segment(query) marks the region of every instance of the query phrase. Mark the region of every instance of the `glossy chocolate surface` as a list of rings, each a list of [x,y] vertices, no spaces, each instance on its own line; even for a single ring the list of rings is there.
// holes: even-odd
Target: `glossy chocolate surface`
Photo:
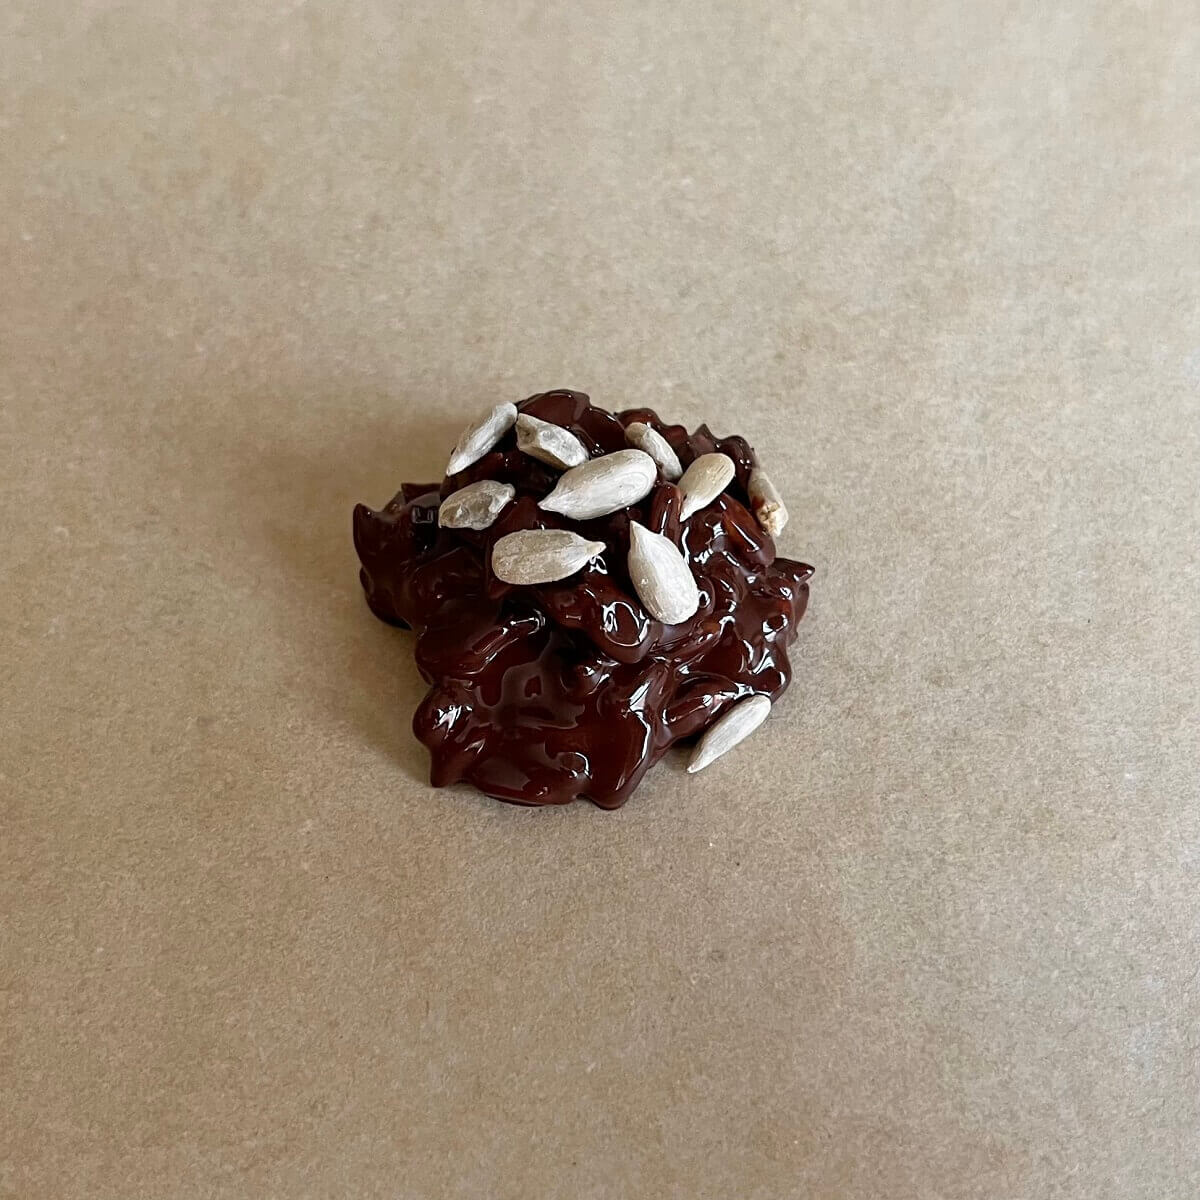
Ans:
[[[412,720],[415,734],[432,751],[431,781],[439,787],[464,779],[495,798],[526,805],[561,804],[582,796],[607,809],[623,805],[647,771],[675,741],[694,737],[736,700],[755,693],[777,700],[791,680],[787,649],[807,603],[811,566],[775,556],[773,542],[750,513],[745,490],[754,454],[742,437],[715,438],[704,425],[692,434],[643,408],[611,415],[575,391],[554,391],[530,397],[517,408],[575,432],[593,456],[627,448],[623,427],[640,420],[661,431],[686,466],[698,455],[716,450],[731,456],[738,470],[726,493],[680,526],[680,491],[661,479],[642,503],[597,520],[572,521],[538,509],[536,502],[553,488],[561,473],[517,451],[513,432],[474,465],[438,484],[407,484],[381,512],[359,505],[354,512],[354,533],[368,605],[383,620],[417,630],[416,663],[431,689]],[[702,599],[696,615],[681,625],[664,626],[643,611],[627,574],[628,524],[633,518],[677,541],[697,580]],[[490,547],[501,535],[528,528],[568,528],[606,544],[608,550],[582,571],[558,583],[525,588],[501,583],[488,570]],[[482,478],[512,483],[518,495],[485,531],[439,529],[436,512],[443,497]]]

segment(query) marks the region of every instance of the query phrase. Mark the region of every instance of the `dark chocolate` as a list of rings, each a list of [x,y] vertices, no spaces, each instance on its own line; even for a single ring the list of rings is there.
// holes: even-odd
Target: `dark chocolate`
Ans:
[[[668,439],[685,469],[700,454],[718,451],[733,458],[737,475],[719,498],[681,524],[679,488],[661,479],[643,502],[594,521],[572,521],[536,507],[561,474],[518,451],[511,430],[492,453],[441,483],[407,484],[381,512],[358,505],[352,523],[368,605],[383,620],[418,631],[414,656],[431,689],[412,720],[414,732],[432,753],[431,781],[437,787],[465,780],[497,799],[528,805],[563,804],[581,796],[608,810],[625,803],[647,770],[678,740],[692,738],[740,698],[763,693],[776,702],[791,680],[787,649],[806,606],[812,567],[775,556],[773,541],[750,513],[746,489],[755,454],[741,437],[715,438],[703,424],[693,435],[644,408],[613,415],[592,405],[583,393],[561,390],[529,397],[518,409],[570,429],[594,455],[625,449],[624,426],[642,420]],[[642,609],[625,568],[631,518],[677,541],[696,578],[701,598],[697,614],[680,625],[664,626]],[[504,534],[531,528],[568,528],[606,544],[606,551],[576,575],[557,583],[528,587],[502,583],[488,569],[491,545]],[[485,478],[511,483],[518,494],[490,528],[480,532],[438,528],[440,501],[465,485]]]

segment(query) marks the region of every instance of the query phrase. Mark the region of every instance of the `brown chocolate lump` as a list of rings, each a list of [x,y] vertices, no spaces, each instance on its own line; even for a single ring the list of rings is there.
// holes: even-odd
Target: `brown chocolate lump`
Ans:
[[[812,567],[775,555],[773,541],[752,514],[748,490],[755,454],[741,437],[717,438],[703,425],[692,434],[643,407],[611,415],[578,392],[562,390],[534,395],[515,407],[520,412],[569,430],[593,458],[629,449],[624,427],[640,421],[663,435],[685,469],[702,454],[726,454],[734,464],[733,479],[714,500],[681,523],[680,489],[661,475],[643,500],[592,520],[570,520],[538,507],[563,476],[561,470],[519,450],[513,427],[474,462],[438,483],[408,484],[380,511],[358,505],[352,526],[367,603],[381,620],[416,631],[415,659],[430,689],[412,721],[415,734],[431,750],[431,781],[439,787],[464,779],[494,798],[525,805],[562,804],[581,796],[606,809],[624,804],[649,768],[678,740],[693,738],[740,700],[756,694],[777,702],[792,677],[787,651],[807,602]],[[696,581],[700,603],[693,616],[677,625],[663,625],[644,610],[627,570],[631,520],[676,543]],[[504,584],[490,569],[491,547],[505,534],[538,529],[569,530],[605,548],[568,578],[527,586]],[[438,527],[439,507],[447,497],[483,479],[510,485],[516,494],[484,529]]]

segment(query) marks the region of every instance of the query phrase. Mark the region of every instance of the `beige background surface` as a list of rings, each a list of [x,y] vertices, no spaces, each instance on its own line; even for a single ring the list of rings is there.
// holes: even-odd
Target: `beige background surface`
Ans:
[[[22,1198],[321,1197],[1155,1198],[1195,1196],[1200,1185],[1200,509],[1200,17],[1194,3],[1000,2],[401,3],[396,0],[9,0],[0,11],[0,486],[2,490],[0,1194]],[[434,792],[407,724],[421,693],[406,637],[371,619],[359,597],[349,509],[437,471],[461,422],[480,406],[559,384],[751,437],[784,481],[794,516],[781,548],[819,567],[791,693],[749,750],[692,779],[668,760],[623,812],[513,810],[462,789]]]

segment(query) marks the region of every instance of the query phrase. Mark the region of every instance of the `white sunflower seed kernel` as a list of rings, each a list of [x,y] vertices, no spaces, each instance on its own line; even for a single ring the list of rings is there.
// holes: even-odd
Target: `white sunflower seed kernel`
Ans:
[[[565,428],[521,412],[516,419],[517,448],[527,455],[558,469],[568,469],[588,461],[588,451],[580,440]]]
[[[774,538],[779,535],[787,524],[789,514],[780,493],[766,473],[760,467],[755,467],[750,474],[747,490],[754,514],[762,528]]]
[[[752,696],[738,702],[707,729],[694,748],[687,769],[688,773],[695,773],[703,769],[735,746],[761,725],[769,714],[772,706],[769,697],[760,694]]]
[[[677,481],[682,473],[682,466],[676,453],[664,436],[648,424],[641,422],[633,422],[625,428],[625,437],[629,445],[644,452],[652,458],[663,473],[665,479],[671,482]]]
[[[527,585],[555,582],[573,574],[606,549],[603,541],[590,541],[573,532],[562,530],[521,530],[502,537],[495,542],[492,552],[492,569],[497,578],[510,584]]]
[[[444,528],[464,528],[478,531],[490,527],[502,511],[515,498],[515,488],[511,485],[492,480],[481,480],[456,491],[444,500],[438,510],[438,525]]]
[[[638,502],[648,494],[657,479],[657,468],[653,460],[641,450],[629,449],[598,457],[566,471],[551,492],[538,503],[540,508],[574,519],[585,520],[601,517]]]
[[[734,477],[736,470],[734,462],[729,456],[719,453],[710,453],[696,457],[678,483],[682,494],[681,520],[686,520],[695,513],[709,504],[721,494]]]
[[[455,446],[446,469],[446,475],[453,475],[467,468],[494,448],[516,421],[517,411],[513,404],[506,403],[496,406],[464,430]]]
[[[699,591],[692,573],[678,548],[667,538],[650,530],[636,522],[631,522],[628,567],[632,583],[643,606],[658,620],[666,624],[678,624],[691,618],[699,607]]]

